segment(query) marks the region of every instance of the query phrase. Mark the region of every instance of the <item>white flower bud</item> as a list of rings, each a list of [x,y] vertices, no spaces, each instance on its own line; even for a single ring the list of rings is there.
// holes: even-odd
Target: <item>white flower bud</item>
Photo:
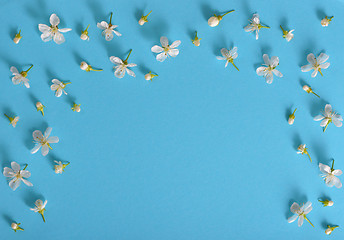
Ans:
[[[323,27],[327,27],[329,25],[330,21],[329,19],[325,18],[321,20],[321,24]]]
[[[76,112],[80,112],[81,110],[80,106],[78,105],[77,104],[74,108],[74,109]]]
[[[334,203],[331,199],[329,202],[328,200],[327,206],[333,206]]]
[[[288,123],[289,125],[293,125],[295,118],[295,116],[289,116]]]
[[[152,75],[149,73],[145,75],[145,79],[148,81],[152,79]]]
[[[308,93],[312,92],[311,91],[311,89],[308,85],[304,85],[303,88],[303,90],[307,92]]]
[[[18,226],[16,223],[13,223],[12,222],[11,227],[13,230],[17,230]]]
[[[43,104],[41,102],[37,102],[36,104],[36,108],[38,108],[38,109],[43,107]]]
[[[200,46],[200,39],[196,39],[198,40],[194,40],[193,43],[195,46]]]
[[[83,33],[82,33],[80,37],[82,40],[89,40],[89,36],[87,34]]]
[[[15,44],[18,44],[21,39],[21,37],[15,37],[13,40]]]
[[[140,26],[141,24],[141,26],[145,24],[147,21],[146,21],[141,17],[139,21],[138,22]]]
[[[214,27],[218,25],[220,21],[218,17],[214,16],[212,18],[211,16],[208,20],[208,25],[212,27]]]
[[[82,63],[81,61],[80,67],[81,69],[86,71],[88,69],[89,65],[84,61]]]
[[[55,173],[58,174],[62,174],[63,170],[63,166],[61,165],[56,165],[54,166],[55,170]]]
[[[325,231],[326,236],[327,235],[330,235],[331,234],[333,230],[331,228],[327,228]]]

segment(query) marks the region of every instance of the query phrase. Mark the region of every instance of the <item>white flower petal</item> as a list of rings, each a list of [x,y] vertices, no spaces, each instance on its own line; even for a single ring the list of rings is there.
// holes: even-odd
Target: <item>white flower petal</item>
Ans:
[[[179,54],[179,50],[177,49],[170,49],[168,52],[168,53],[171,57],[175,57]]]
[[[167,54],[164,52],[161,53],[156,56],[156,58],[157,60],[161,62],[162,62],[167,58]]]
[[[322,115],[316,115],[318,116],[314,117],[314,120],[317,121],[323,120],[325,117]]]
[[[339,169],[335,170],[332,172],[333,175],[338,176],[342,175],[342,171]]]
[[[307,72],[313,69],[313,66],[309,64],[307,65],[305,65],[301,67],[301,71],[303,72]]]
[[[304,217],[302,214],[301,216],[299,216],[298,222],[298,226],[301,227],[303,225]]]
[[[47,140],[48,143],[58,143],[59,142],[59,138],[56,136],[52,136],[54,137],[49,137]]]
[[[163,47],[167,47],[168,45],[168,41],[167,37],[163,36],[160,38],[160,42],[162,46]]]
[[[21,173],[22,177],[27,178],[28,178],[32,175],[31,174],[29,171],[25,170],[21,170]]]
[[[65,38],[64,38],[63,34],[59,33],[61,32],[56,32],[53,37],[53,39],[57,44],[61,44],[65,42]]]
[[[42,144],[36,144],[34,148],[31,150],[31,154],[34,154],[35,153],[40,149],[41,145]]]
[[[49,147],[47,145],[43,145],[41,151],[42,155],[45,156],[49,153]]]
[[[296,215],[295,213],[294,215],[288,218],[288,223],[291,223],[295,221],[298,217],[297,213]]]
[[[58,88],[55,93],[56,98],[57,97],[61,97],[62,93],[62,89],[60,88]]]
[[[17,163],[13,161],[12,163],[11,161],[11,168],[12,168],[14,172],[19,172],[20,170],[20,165]]]
[[[316,64],[316,60],[314,55],[315,54],[311,53],[307,55],[307,60],[311,65],[315,65]]]
[[[10,69],[10,71],[14,74],[19,74],[19,73],[16,67],[12,66]]]
[[[21,181],[22,179],[23,183],[30,187],[34,186],[33,185],[32,183],[27,180],[22,178]]]
[[[342,126],[342,122],[336,118],[332,118],[332,121],[336,127],[341,127]]]
[[[327,165],[320,163],[319,164],[319,168],[322,173],[327,174],[331,173],[331,168]]]
[[[42,33],[49,32],[50,32],[51,29],[48,25],[44,24],[40,24],[38,25],[39,31],[41,31]]]
[[[112,56],[111,55],[110,60],[111,62],[117,65],[119,65],[123,64],[123,62],[120,58]]]
[[[268,54],[264,54],[263,57],[265,64],[269,66],[270,64],[271,66],[271,62],[268,56]]]
[[[291,205],[290,210],[292,213],[295,213],[300,210],[300,207],[298,203],[295,202]]]
[[[20,185],[21,183],[21,180],[15,178],[13,179],[9,182],[9,185],[14,192]]]
[[[330,104],[326,104],[325,107],[325,113],[330,114],[332,111],[332,106]]]
[[[152,47],[151,50],[152,52],[157,53],[163,52],[165,50],[163,48],[157,45],[156,45]]]
[[[318,64],[321,64],[325,62],[329,59],[329,56],[324,53],[322,53],[318,56],[317,60]]]
[[[41,35],[41,39],[45,42],[51,41],[53,37],[53,35],[51,31],[47,31],[42,34]]]
[[[222,48],[221,51],[222,56],[226,58],[229,57],[229,52],[226,48]]]
[[[50,17],[50,23],[52,26],[56,26],[60,23],[60,19],[58,17],[54,12]]]
[[[330,63],[328,62],[322,64],[321,63],[319,67],[323,69],[327,69],[330,65]]]
[[[134,63],[129,63],[128,62],[127,67],[136,67],[138,65]]]
[[[118,36],[122,36],[122,34],[117,31],[113,30],[114,33]]]
[[[307,202],[301,207],[303,208],[301,208],[304,213],[307,214],[312,210],[312,203],[311,202]]]
[[[181,41],[179,40],[177,40],[173,42],[170,46],[170,48],[174,48],[178,47],[181,43]]]
[[[258,67],[256,71],[257,75],[261,76],[265,75],[265,73],[266,67]]]
[[[329,120],[329,119],[326,118],[322,120],[320,124],[321,127],[325,127],[327,124]]]
[[[313,78],[317,76],[318,72],[317,70],[314,70],[311,75],[312,78],[313,76]]]
[[[121,67],[118,67],[115,71],[115,73],[114,73],[117,78],[123,78],[125,74],[126,70],[125,72],[125,68]]]
[[[14,172],[11,168],[7,167],[4,167],[3,174],[5,177],[12,177],[16,174]]]
[[[72,30],[71,28],[61,28],[63,29],[58,29],[59,32],[63,33],[68,32]]]
[[[50,136],[52,129],[51,127],[47,127],[47,128],[44,133],[44,137],[47,138]]]
[[[271,62],[270,60],[272,66],[275,67],[279,64],[279,58],[276,56],[272,56],[271,58]]]
[[[338,180],[340,179],[334,176],[332,180],[333,184],[336,188],[341,188],[342,186],[342,184],[340,180]]]
[[[273,76],[272,72],[269,72],[267,73],[265,79],[266,77],[266,81],[269,85],[270,84],[273,82]]]
[[[276,69],[274,69],[273,72],[277,77],[283,77],[283,74]]]
[[[130,76],[135,77],[136,77],[135,73],[131,70],[127,68],[126,67],[126,71]]]

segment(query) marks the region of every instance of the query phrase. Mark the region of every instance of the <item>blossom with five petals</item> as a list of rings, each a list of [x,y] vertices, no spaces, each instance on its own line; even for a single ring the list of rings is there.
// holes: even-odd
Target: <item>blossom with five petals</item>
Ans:
[[[326,103],[324,112],[322,114],[324,115],[318,115],[313,119],[316,121],[321,121],[320,126],[323,127],[324,127],[323,132],[325,132],[328,126],[332,121],[336,127],[341,127],[342,125],[343,118],[339,114],[332,110],[332,106],[329,104],[327,104]]]
[[[129,67],[133,67],[137,66],[136,64],[132,63],[128,63],[128,59],[132,51],[132,49],[131,49],[126,59],[124,60],[123,60],[118,57],[111,56],[110,59],[110,61],[116,65],[114,68],[115,69],[116,69],[114,73],[117,78],[122,78],[124,77],[126,72],[131,76],[136,77],[135,73],[131,70],[127,68]]]
[[[254,32],[255,30],[256,40],[258,40],[259,36],[259,30],[262,28],[271,28],[267,26],[263,26],[260,22],[259,15],[256,13],[255,13],[250,21],[250,24],[245,27],[244,30],[247,32]]]
[[[25,88],[30,88],[29,81],[26,77],[27,77],[27,74],[29,71],[33,66],[33,64],[30,68],[25,71],[19,72],[16,67],[12,66],[10,69],[10,70],[13,74],[12,81],[14,85],[23,84],[27,87]]]
[[[301,69],[302,72],[308,72],[312,70],[314,70],[312,74],[311,73],[311,77],[316,77],[318,72],[323,76],[321,69],[327,69],[330,65],[330,63],[329,62],[325,62],[328,60],[329,56],[324,53],[321,53],[316,59],[313,53],[311,53],[307,55],[307,59],[310,64],[302,66]]]
[[[72,30],[71,28],[65,28],[59,29],[58,26],[59,22],[60,24],[60,20],[58,16],[54,13],[50,16],[50,22],[51,26],[49,26],[45,24],[39,24],[39,29],[42,33],[41,35],[41,39],[45,42],[51,41],[53,39],[57,44],[61,44],[66,41],[62,33],[68,32]]]
[[[24,178],[28,178],[32,175],[31,174],[29,171],[25,170],[28,165],[26,164],[25,168],[22,171],[19,164],[15,162],[11,162],[11,165],[12,169],[7,167],[5,167],[3,171],[3,175],[6,177],[11,178],[11,180],[9,183],[9,185],[12,189],[14,191],[20,186],[21,182],[32,188],[33,184]]]
[[[55,91],[55,95],[56,97],[60,97],[62,95],[62,91],[66,96],[67,94],[68,93],[64,90],[66,86],[67,85],[71,83],[72,82],[63,83],[65,82],[60,81],[57,79],[53,79],[52,82],[53,84],[51,86],[51,90],[54,91]]]
[[[36,153],[42,146],[42,150],[41,151],[43,156],[46,156],[49,152],[49,148],[52,149],[50,145],[52,143],[57,143],[59,142],[59,138],[55,136],[51,137],[49,137],[52,130],[52,128],[50,127],[48,127],[43,135],[41,131],[37,130],[36,129],[33,133],[33,138],[36,145],[35,146],[31,151],[32,154]]]
[[[225,68],[226,67],[228,66],[228,63],[230,63],[239,71],[238,67],[235,65],[233,60],[237,58],[238,57],[237,48],[238,47],[234,47],[228,51],[226,48],[222,48],[221,50],[222,58],[221,56],[217,56],[217,59],[220,60],[226,60]]]
[[[273,74],[274,74],[278,77],[283,77],[283,74],[276,69],[276,68],[279,64],[279,58],[275,56],[272,56],[270,61],[268,54],[264,54],[263,57],[265,63],[263,67],[258,67],[256,71],[256,73],[260,76],[264,76],[268,84],[271,84],[273,80]]]
[[[304,219],[306,219],[314,228],[314,226],[309,220],[306,216],[312,209],[312,203],[310,202],[308,202],[300,207],[298,203],[294,202],[290,208],[290,211],[295,214],[293,216],[288,218],[288,223],[292,223],[293,222],[298,218],[298,225],[300,228],[303,224]]]
[[[336,186],[334,187],[340,188],[342,187],[342,183],[341,182],[337,176],[340,176],[342,173],[342,171],[338,169],[335,170],[334,167],[334,161],[333,159],[332,166],[331,168],[330,166],[320,163],[319,164],[319,168],[322,173],[324,173],[319,176],[323,177],[325,182],[327,186],[331,187]]]
[[[122,34],[115,30],[113,30],[119,26],[117,25],[112,25],[112,17],[113,13],[111,11],[110,22],[108,23],[104,21],[97,23],[97,27],[103,30],[102,33],[103,36],[105,36],[105,40],[107,41],[111,41],[112,40],[114,36],[113,34],[114,32],[117,36],[121,36]]]
[[[179,50],[175,48],[178,47],[181,43],[181,41],[179,40],[174,41],[170,46],[167,37],[163,36],[160,39],[160,40],[162,47],[155,45],[151,48],[151,51],[155,53],[159,53],[156,57],[157,60],[161,62],[163,62],[168,56],[175,57],[179,54]]]

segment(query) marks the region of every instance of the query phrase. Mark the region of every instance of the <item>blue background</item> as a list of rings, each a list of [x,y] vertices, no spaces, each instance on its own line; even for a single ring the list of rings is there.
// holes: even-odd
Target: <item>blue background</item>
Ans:
[[[344,225],[343,189],[328,188],[319,176],[318,162],[330,164],[331,158],[336,159],[335,168],[344,169],[343,129],[331,125],[324,134],[314,118],[328,102],[340,113],[344,114],[343,58],[344,10],[343,2],[332,0],[274,1],[178,0],[80,1],[35,1],[1,0],[0,19],[0,109],[2,113],[20,115],[20,120],[16,128],[12,128],[5,117],[0,117],[0,159],[2,168],[15,161],[21,164],[27,163],[32,175],[29,179],[35,186],[30,188],[22,184],[14,193],[10,188],[5,177],[0,178],[0,219],[1,239],[160,239],[198,240],[207,239],[325,239],[325,224]],[[38,23],[49,24],[49,16],[55,12],[61,19],[60,28],[69,27],[74,30],[65,34],[66,42],[62,45],[41,42]],[[53,127],[52,136],[58,136],[60,140],[46,158],[39,153],[31,155],[32,132],[37,129],[43,131],[48,126]],[[159,43],[160,36],[167,36],[170,41],[181,40],[179,56],[161,63],[156,61],[150,47]],[[280,57],[279,70],[285,75],[269,85],[254,70],[263,63],[263,53]],[[329,54],[331,66],[313,80],[310,73],[301,73],[300,66],[307,64],[306,55],[311,52]],[[315,228],[306,223],[299,229],[296,222],[288,225],[289,208],[293,201],[304,202],[313,201],[314,209],[308,216]],[[130,49],[134,49],[129,61],[139,65],[134,68],[136,79],[127,75],[122,79],[114,78],[110,56],[125,58]],[[109,20],[110,11],[114,12],[113,21],[122,35],[106,43],[95,23]],[[10,67],[15,66],[20,70],[26,70],[31,64],[35,65],[28,75],[31,89],[12,85]],[[259,40],[243,30],[254,12],[260,13],[262,23],[272,27],[261,31]],[[241,72],[216,59],[222,47],[229,48],[237,45],[239,56],[235,61]],[[66,89],[69,95],[56,98],[50,88],[52,78],[72,82]],[[37,198],[47,199],[46,222],[30,210]],[[207,26],[207,20],[213,13],[221,13],[233,9],[237,11],[226,16],[217,28]],[[71,161],[62,176],[53,172],[53,160]],[[296,147],[302,143],[306,143],[314,163],[305,156],[296,155]],[[78,67],[82,60],[105,71],[87,73]],[[283,39],[280,24],[286,29],[295,29],[295,38],[289,43]],[[335,203],[332,208],[323,208],[316,200],[321,197],[331,198]],[[302,90],[303,83],[308,83],[322,98],[318,99]],[[34,109],[37,99],[47,106],[44,118]],[[9,226],[12,221],[21,222],[25,232],[14,233]],[[326,15],[335,16],[329,27],[323,28],[319,21]],[[80,32],[89,24],[90,42],[80,40]],[[288,115],[297,106],[295,125],[290,127],[287,122]],[[190,42],[196,29],[202,39],[200,48]],[[140,27],[137,22],[141,15],[150,11],[149,22]],[[144,80],[144,74],[151,70],[160,75],[151,82]],[[340,227],[331,235],[331,239],[344,239],[344,232]],[[20,28],[24,39],[17,45],[11,41]],[[78,114],[70,109],[73,102],[81,104],[82,111]]]

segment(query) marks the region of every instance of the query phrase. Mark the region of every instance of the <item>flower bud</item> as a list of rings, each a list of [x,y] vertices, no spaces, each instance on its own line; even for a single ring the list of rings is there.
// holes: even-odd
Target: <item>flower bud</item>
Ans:
[[[43,104],[41,102],[37,102],[36,105],[37,110],[38,109],[43,107]]]
[[[13,223],[12,222],[11,227],[13,230],[17,230],[18,226],[17,223]]]
[[[329,25],[330,21],[329,19],[325,18],[321,20],[321,24],[323,27],[327,27]]]
[[[74,103],[72,109],[73,111],[80,112],[81,111],[80,104],[79,105]]]
[[[295,116],[294,115],[290,115],[288,120],[288,124],[291,125],[293,125],[295,118]]]
[[[200,46],[200,40],[202,39],[196,39],[198,40],[194,40],[193,43],[195,46]]]
[[[82,40],[89,40],[89,36],[87,34],[83,33],[82,33],[80,37]]]
[[[80,67],[81,69],[87,71],[87,70],[89,66],[84,60],[82,63],[81,61]]]
[[[334,202],[330,200],[329,202],[328,200],[327,206],[333,206]]]
[[[19,33],[16,34],[14,39],[13,40],[15,44],[18,44],[22,37],[21,35],[21,31],[20,29]]]
[[[313,90],[307,85],[304,85],[303,88],[303,90],[307,92],[308,93],[309,93]]]
[[[220,21],[218,17],[219,16],[213,16],[209,18],[208,21],[208,25],[212,27],[214,27],[218,25]]]
[[[147,21],[143,18],[145,17],[141,17],[139,21],[138,22],[140,26],[141,24],[141,26],[145,24]]]
[[[145,75],[145,79],[148,81],[152,79],[151,73],[150,75],[149,73]]]
[[[54,167],[56,175],[57,174],[62,174],[63,170],[63,166],[61,165],[55,165]]]
[[[325,230],[325,234],[328,235],[330,235],[333,231],[335,229],[339,227],[340,226],[332,226],[332,227],[329,225],[327,225],[327,229]]]

